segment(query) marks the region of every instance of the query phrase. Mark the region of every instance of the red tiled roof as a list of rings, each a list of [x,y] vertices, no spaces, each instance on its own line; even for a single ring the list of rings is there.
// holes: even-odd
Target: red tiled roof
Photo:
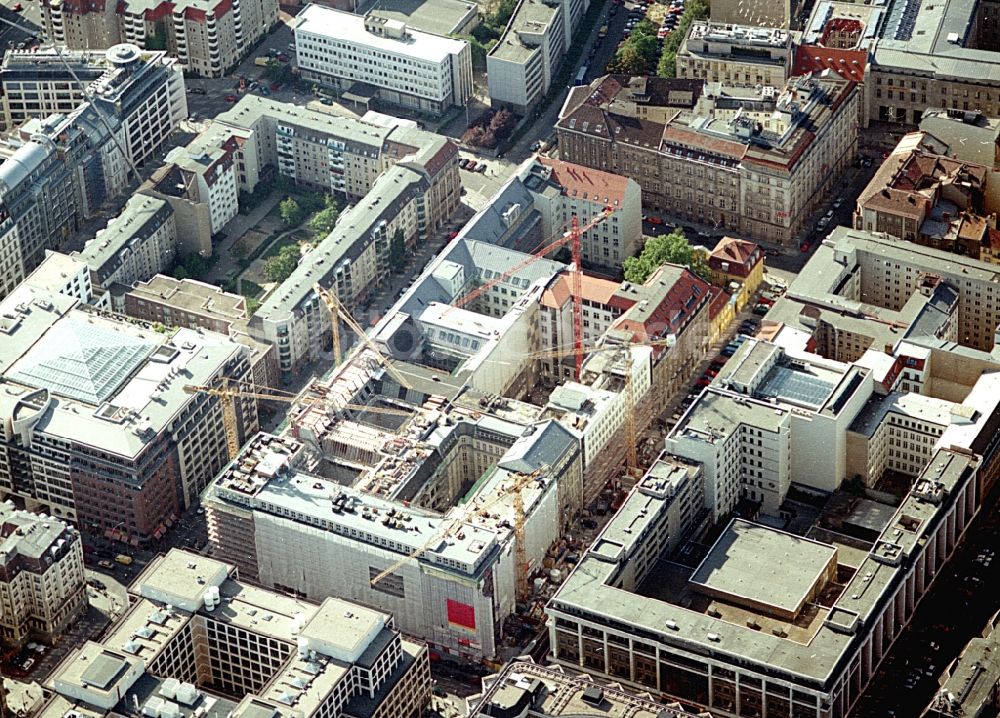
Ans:
[[[730,301],[730,295],[725,292],[720,288],[713,286],[710,290],[712,297],[709,307],[709,316],[711,320],[717,317]]]
[[[697,308],[709,297],[710,285],[688,269],[674,265],[665,265],[656,270],[641,287],[634,287],[634,295],[639,301],[616,321],[614,328],[630,332],[635,340],[642,341],[664,337],[669,334],[679,334],[690,318],[697,312]]]
[[[757,244],[750,241],[727,236],[722,238],[709,257],[709,263],[712,268],[733,275],[744,277],[748,276],[751,270],[763,257]],[[720,265],[724,262],[729,263],[728,267],[723,270]]]
[[[796,51],[793,67],[793,75],[799,75],[826,70],[831,70],[845,79],[861,83],[864,79],[865,69],[867,62],[867,52],[863,50],[854,50],[830,48],[819,45],[800,45]]]
[[[582,298],[605,305],[610,305],[611,301],[619,287],[619,283],[602,278],[583,273],[581,282]],[[564,306],[571,299],[571,273],[562,271],[543,293],[541,299],[541,305],[554,309]]]
[[[562,187],[569,197],[588,199],[601,203],[622,205],[624,200],[629,178],[555,159],[539,156],[538,162],[551,170],[551,179]]]

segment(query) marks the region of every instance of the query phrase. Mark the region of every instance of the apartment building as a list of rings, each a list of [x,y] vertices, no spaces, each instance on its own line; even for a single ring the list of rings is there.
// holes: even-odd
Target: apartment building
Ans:
[[[83,250],[72,255],[86,263],[93,274],[93,283],[105,289],[116,283],[128,286],[171,268],[177,253],[177,231],[172,207],[163,200],[137,193],[128,201],[120,214],[110,221],[105,229],[96,231],[93,239],[87,241]]]
[[[631,106],[615,101],[620,93],[634,94],[616,80],[598,79],[584,92],[571,92],[555,126],[563,160],[630,177],[639,182],[645,206],[684,219],[736,232],[753,239],[792,247],[826,192],[856,154],[859,97],[854,84],[829,74],[793,78],[783,88],[710,86],[692,98],[692,109],[674,113],[665,123],[631,114]]]
[[[82,542],[78,530],[60,519],[17,509],[10,500],[0,504],[0,621],[0,635],[5,646],[21,647],[30,640],[39,640],[50,644],[58,641],[65,630],[87,607],[86,579],[84,573]]]
[[[124,43],[100,50],[80,50],[69,52],[63,47],[52,47],[35,52],[13,51],[7,53],[0,68],[4,129],[13,129],[31,118],[43,119],[54,113],[68,115],[86,101],[93,104],[106,121],[110,122],[129,161],[140,166],[159,150],[188,113],[182,68],[164,51],[144,51],[134,44]]]
[[[742,520],[731,522],[698,566],[671,569],[668,590],[657,558],[699,530],[696,521],[665,521],[664,509],[638,511],[647,500],[640,487],[634,491],[547,605],[552,657],[556,663],[675,699],[688,708],[731,717],[769,715],[841,718],[848,716],[884,658],[945,566],[980,507],[979,458],[968,453],[939,450],[925,468],[847,580],[841,579],[837,568],[841,563],[838,547]],[[685,495],[679,481],[661,491],[663,505],[678,501]],[[802,608],[826,589],[833,597],[814,615]]]
[[[55,43],[65,45],[69,48],[89,50],[110,47],[121,42],[118,2],[110,0],[41,0],[40,5],[42,25],[48,38]]]
[[[728,236],[721,238],[708,257],[711,284],[726,290],[727,294],[734,295],[737,312],[750,301],[763,281],[764,273],[764,254],[759,246],[752,242]]]
[[[793,46],[790,33],[787,29],[716,23],[709,21],[691,22],[689,32],[676,55],[676,77],[681,78],[702,79],[708,82],[734,85],[783,87],[792,74]]]
[[[157,274],[146,281],[138,281],[120,297],[114,297],[115,309],[129,316],[154,324],[214,332],[231,337],[248,347],[252,351],[251,363],[254,385],[259,388],[278,386],[280,381],[276,346],[253,339],[247,332],[248,315],[245,297],[226,292],[214,285],[190,279],[179,280],[162,274]]]
[[[0,400],[0,410],[14,428],[0,447],[0,493],[16,497],[31,510],[41,510],[112,538],[145,543],[163,534],[181,511],[197,502],[201,490],[226,461],[228,453],[219,399],[202,394],[188,394],[185,385],[210,385],[223,378],[251,383],[250,350],[224,336],[185,329],[160,333],[150,325],[82,305],[75,298],[24,285],[15,290],[2,303],[4,343],[0,362],[7,391]],[[256,405],[250,400],[237,401],[238,435],[243,436],[257,429]]]
[[[100,643],[91,641],[76,649],[59,665],[48,682],[52,696],[39,713],[46,718],[57,718],[72,709],[95,717],[120,718],[140,712],[145,715],[263,717],[418,718],[429,702],[431,685],[427,647],[402,637],[391,614],[334,598],[318,603],[242,583],[233,565],[176,549],[155,559],[131,585],[126,613],[106,630]]]
[[[370,12],[363,16],[311,3],[297,15],[294,25],[297,64],[302,78],[339,89],[342,99],[365,104],[371,99],[429,114],[442,114],[454,106],[463,107],[472,95],[472,57],[469,42],[419,30],[402,21]]]
[[[389,274],[389,243],[397,230],[402,233],[405,242],[412,243],[426,231],[425,196],[429,185],[420,174],[401,165],[393,167],[380,177],[365,198],[343,214],[334,230],[311,252],[303,257],[294,273],[266,298],[250,320],[248,331],[253,338],[278,346],[279,369],[283,375],[300,372],[307,363],[316,359],[332,332],[329,310],[312,289],[317,282],[330,288],[348,308],[356,307],[387,281]]]
[[[610,214],[593,227],[581,233],[580,249],[584,266],[599,268],[612,275],[619,273],[625,259],[638,253],[641,248],[642,226],[642,204],[640,187],[634,180],[566,162],[539,156],[526,161],[517,171],[521,181],[532,194],[534,207],[540,212],[542,236],[554,239],[571,229],[574,219],[581,228],[594,220],[603,212],[610,210]]]
[[[996,215],[985,216],[990,168],[983,165],[957,160],[933,151],[934,140],[920,133],[912,133],[905,136],[885,160],[871,181],[858,197],[854,220],[855,227],[866,231],[886,233],[902,240],[980,259],[983,250],[990,247],[990,229],[996,229]]]
[[[572,21],[565,15],[563,3],[558,0],[520,0],[502,36],[487,55],[487,76],[491,106],[497,108],[504,107],[520,115],[527,115],[547,93],[560,67],[567,48],[571,31],[566,25]]]

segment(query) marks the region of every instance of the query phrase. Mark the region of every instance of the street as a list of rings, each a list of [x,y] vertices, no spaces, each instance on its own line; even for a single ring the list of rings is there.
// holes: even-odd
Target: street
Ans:
[[[958,655],[969,640],[981,634],[985,625],[998,608],[996,594],[990,589],[1000,577],[1000,562],[991,560],[986,564],[977,558],[984,553],[1000,549],[1000,513],[991,510],[1000,496],[1000,485],[995,485],[985,498],[982,510],[945,568],[936,578],[931,590],[920,603],[911,622],[896,641],[853,712],[854,718],[883,718],[887,716],[917,716],[926,707],[938,689],[938,681],[943,671]]]

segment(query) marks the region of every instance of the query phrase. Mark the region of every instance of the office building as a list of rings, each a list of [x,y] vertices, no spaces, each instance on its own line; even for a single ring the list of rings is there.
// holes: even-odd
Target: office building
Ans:
[[[77,299],[24,284],[0,303],[4,340],[0,364],[7,389],[0,400],[0,411],[13,428],[0,446],[0,492],[24,502],[28,508],[74,522],[91,532],[139,544],[161,536],[182,511],[196,502],[201,491],[228,459],[221,407],[217,398],[185,391],[185,385],[208,386],[223,378],[251,383],[250,350],[225,336],[183,329],[159,332],[151,325],[114,315],[80,304]],[[238,436],[257,431],[256,406],[251,400],[237,400]]]
[[[78,530],[60,519],[16,509],[11,501],[0,503],[0,621],[0,635],[5,646],[19,647],[31,640],[40,640],[50,644],[58,641],[64,631],[87,607],[86,581],[84,570],[82,543]]]
[[[470,704],[476,703],[468,718],[505,718],[509,716],[546,717],[557,718],[561,716],[583,718],[612,715],[630,715],[639,718],[710,718],[708,713],[688,712],[677,702],[665,704],[616,685],[607,685],[569,673],[560,666],[545,666],[537,664],[529,658],[516,660],[504,666],[499,673],[483,679],[482,695],[469,697]]]
[[[93,239],[87,241],[84,249],[74,255],[87,264],[92,271],[94,283],[105,289],[116,283],[128,286],[171,268],[177,253],[177,234],[173,209],[166,201],[137,193],[126,203],[120,214],[110,221],[105,229],[96,231]]]
[[[692,23],[685,39],[676,55],[676,77],[681,78],[702,79],[708,82],[737,86],[767,85],[773,87],[782,87],[791,76],[793,48],[790,32],[786,29],[714,23],[709,21],[697,21]]]
[[[691,109],[673,113],[667,120],[647,119],[632,109],[640,103],[619,102],[617,98],[634,96],[636,91],[609,77],[595,80],[586,91],[570,93],[556,125],[561,159],[632,178],[640,184],[644,207],[765,241],[792,247],[837,176],[852,162],[856,153],[859,97],[855,85],[827,72],[817,76],[794,77],[781,89],[766,86],[738,87],[710,84],[699,94],[693,93]]]
[[[3,90],[3,119],[6,129],[13,129],[31,118],[43,119],[54,113],[69,114],[86,100],[95,106],[102,116],[114,129],[121,149],[133,165],[141,165],[158,151],[188,113],[182,69],[166,52],[143,51],[137,45],[125,43],[102,50],[84,50],[69,52],[64,48],[53,47],[36,52],[14,51],[7,53],[0,68],[0,84]]]
[[[498,654],[502,623],[515,607],[514,536],[514,491],[521,492],[525,514],[524,549],[529,573],[538,570],[549,546],[559,538],[562,512],[559,505],[579,506],[582,475],[578,442],[554,421],[534,427],[532,434],[523,424],[474,417],[472,411],[452,413],[454,424],[419,441],[426,415],[415,407],[413,419],[395,435],[371,423],[362,410],[356,418],[333,422],[323,406],[298,424],[298,433],[336,465],[353,468],[350,485],[298,469],[306,453],[301,441],[260,434],[246,446],[237,461],[221,474],[204,498],[215,555],[237,563],[243,573],[264,585],[295,592],[318,601],[329,595],[391,610],[401,630],[426,640],[435,652],[468,658],[492,658]],[[538,479],[517,490],[511,480],[538,469]],[[477,486],[468,509],[456,503],[472,481]],[[481,444],[493,444],[489,459],[468,460]]]
[[[691,477],[679,472],[657,486],[638,485],[547,605],[552,657],[557,663],[633,687],[648,689],[719,716],[768,716],[842,718],[849,714],[886,655],[943,569],[980,507],[979,458],[967,451],[937,451],[897,508],[891,507],[859,559],[843,560],[840,546],[743,520],[732,520],[707,552],[690,561],[658,562],[690,536],[701,537],[694,505],[686,521],[669,521],[666,508],[691,496],[685,484]]]
[[[145,715],[263,717],[418,718],[429,702],[431,685],[427,647],[401,636],[392,615],[334,598],[318,603],[262,589],[241,581],[233,565],[176,549],[151,561],[130,587],[128,609],[104,634],[100,643],[89,641],[66,657],[46,683],[52,695],[38,715],[53,718],[72,712],[94,717],[121,718],[138,713]]]
[[[619,273],[625,259],[638,253],[641,248],[642,226],[642,204],[640,187],[634,180],[570,163],[539,156],[526,161],[518,170],[521,181],[532,194],[535,208],[540,212],[543,236],[553,238],[571,229],[574,218],[579,226],[584,226],[607,210],[612,211],[607,218],[581,234],[581,253],[584,267],[598,267],[613,275]]]
[[[180,280],[158,273],[146,281],[138,281],[121,295],[112,298],[115,310],[146,322],[167,326],[209,331],[232,337],[249,348],[252,352],[251,363],[254,385],[259,388],[278,386],[280,381],[276,346],[256,340],[249,336],[247,328],[248,318],[246,297],[226,292],[217,286],[190,279]]]
[[[1000,59],[997,4],[991,0],[980,2],[954,2],[916,5],[906,0],[893,0],[889,5],[871,56],[867,82],[871,118],[877,121],[917,125],[928,108],[941,108],[964,111],[979,111],[988,116],[1000,116],[1000,82],[997,75]]]
[[[463,107],[472,95],[472,56],[468,42],[423,31],[398,20],[372,12],[362,16],[312,3],[297,15],[294,26],[297,64],[302,78],[336,88],[343,100],[366,105],[372,99],[429,114],[441,114],[456,106]]]
[[[94,289],[90,267],[78,258],[58,252],[48,250],[44,259],[34,271],[24,279],[24,284],[47,292],[62,294],[76,299],[81,303],[94,304]]]
[[[527,115],[547,93],[560,67],[567,48],[567,19],[562,4],[556,0],[520,0],[502,36],[487,55],[487,75],[491,105],[495,108],[504,107],[520,115]]]

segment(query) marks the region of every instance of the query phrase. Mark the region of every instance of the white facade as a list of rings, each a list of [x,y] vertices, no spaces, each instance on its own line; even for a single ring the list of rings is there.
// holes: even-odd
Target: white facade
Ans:
[[[382,101],[430,112],[441,112],[452,106],[463,106],[472,95],[472,72],[471,49],[466,41],[442,37],[417,30],[398,21],[372,15],[361,16],[313,4],[299,14],[294,27],[297,63],[303,78],[335,86],[344,90],[359,82],[377,86]]]
[[[490,99],[494,108],[507,107],[520,114],[526,114],[547,92],[566,52],[567,42],[571,35],[572,19],[567,19],[562,4],[540,0],[521,0],[503,35],[487,56],[487,75]]]
[[[776,515],[790,485],[790,411],[764,402],[707,387],[666,439],[666,448],[671,454],[703,465],[705,480],[705,501],[715,521],[730,513],[742,495],[759,503],[766,514]]]

